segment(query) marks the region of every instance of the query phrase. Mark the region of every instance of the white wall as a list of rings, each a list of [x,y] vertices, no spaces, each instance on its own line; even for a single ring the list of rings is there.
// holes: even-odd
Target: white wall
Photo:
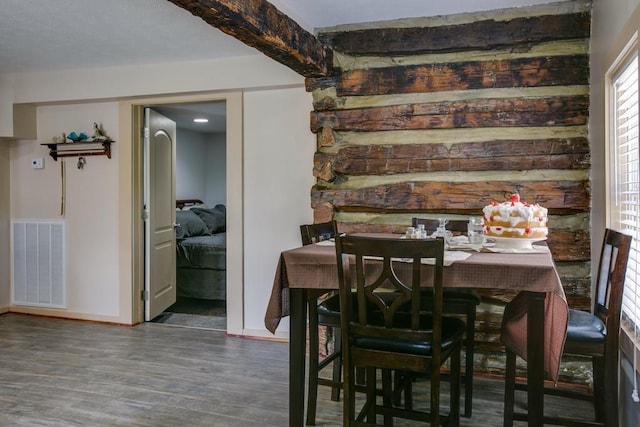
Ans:
[[[101,122],[110,135],[118,135],[118,103],[108,102],[86,105],[78,104],[47,106],[40,106],[37,110],[39,140],[16,140],[11,143],[10,163],[11,167],[11,220],[64,220],[66,225],[67,263],[66,267],[67,305],[66,317],[87,318],[109,321],[118,321],[119,315],[117,278],[119,266],[118,259],[118,172],[119,147],[117,142],[112,145],[112,159],[102,156],[87,156],[84,169],[76,168],[77,157],[62,158],[55,162],[48,154],[50,149],[40,144],[50,142],[52,137],[73,131],[91,134],[94,121]],[[61,216],[62,179],[61,174],[62,164],[65,168],[65,210]],[[45,169],[31,169],[32,158],[44,158]]]
[[[245,194],[245,286],[250,292],[245,291],[245,330],[264,330],[264,316],[280,252],[300,245],[299,224],[312,222],[312,211],[310,207],[310,190],[315,181],[312,172],[312,161],[315,150],[315,140],[309,130],[309,112],[312,108],[308,94],[296,89],[274,92],[268,91],[245,92],[245,144],[244,148]],[[288,322],[284,321],[277,332],[282,333],[288,330]]]
[[[207,135],[187,129],[178,128],[176,135],[177,146],[176,151],[176,199],[190,199],[195,198],[204,199],[206,192],[206,183],[205,178],[207,167],[205,153],[206,153]]]
[[[226,204],[226,136],[222,133],[202,133],[186,129],[177,129],[177,152],[176,199],[183,199],[199,198],[212,207],[218,204]]]
[[[11,103],[4,102],[0,104],[0,137],[10,137],[14,135],[13,130],[13,108]],[[6,99],[8,100],[13,99],[13,75],[0,75],[0,99]]]
[[[226,135],[222,133],[207,134],[206,152],[205,156],[207,164],[205,181],[206,191],[206,201],[209,206],[214,206],[218,204],[222,204],[226,205],[227,194],[226,193]]]
[[[90,131],[94,120],[102,121],[109,133],[123,142],[113,144],[113,158],[89,157],[83,171],[75,169],[75,159],[67,162],[67,210],[65,216],[68,234],[68,311],[43,310],[49,315],[124,323],[132,323],[131,246],[131,219],[135,212],[118,212],[119,204],[130,204],[132,179],[130,171],[133,154],[131,144],[122,137],[130,132],[118,127],[126,118],[118,107],[120,99],[215,95],[217,91],[251,89],[244,98],[244,154],[250,156],[237,166],[245,171],[244,200],[248,203],[244,211],[247,220],[252,222],[245,231],[244,265],[249,278],[244,285],[246,324],[254,335],[267,334],[262,322],[280,249],[299,245],[298,224],[310,220],[309,191],[313,182],[312,171],[315,140],[308,127],[312,98],[304,89],[304,78],[262,55],[216,61],[136,67],[75,70],[0,76],[0,111],[9,110],[14,103],[38,103],[38,140],[10,141],[10,178],[0,175],[0,202],[3,186],[11,182],[10,193],[11,218],[59,219],[60,193],[60,163],[48,158],[46,148],[40,145],[56,135],[73,130]],[[45,170],[33,170],[30,166],[31,157],[45,157]],[[0,272],[0,308],[8,290]],[[8,226],[8,221],[3,221],[0,207],[0,235]],[[263,188],[269,188],[272,197],[267,200]],[[257,226],[268,218],[268,227]],[[0,266],[8,261],[5,255],[0,261]],[[0,149],[0,167],[3,153]],[[292,174],[301,178],[292,180]]]
[[[7,311],[10,303],[10,291],[9,246],[10,233],[9,229],[10,203],[10,190],[9,185],[10,181],[9,177],[10,165],[10,149],[8,141],[4,141],[0,140],[0,313]]]

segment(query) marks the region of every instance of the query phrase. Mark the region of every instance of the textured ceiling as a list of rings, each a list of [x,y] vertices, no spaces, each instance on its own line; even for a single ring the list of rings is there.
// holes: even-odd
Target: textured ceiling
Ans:
[[[165,0],[2,0],[0,18],[0,73],[76,68],[81,67],[85,68],[212,59],[232,56],[260,54],[253,49],[212,27],[197,17]]]
[[[167,0],[0,0],[0,73],[40,71],[44,70],[145,64],[212,59],[234,56],[256,55],[260,53],[218,30]],[[301,0],[271,0],[273,4],[309,31],[343,24],[451,14],[550,3],[550,0]]]

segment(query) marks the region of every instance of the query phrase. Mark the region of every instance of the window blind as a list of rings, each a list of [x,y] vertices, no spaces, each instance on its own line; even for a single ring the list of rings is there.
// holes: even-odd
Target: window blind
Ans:
[[[628,265],[623,298],[623,317],[637,334],[640,326],[640,248],[638,244],[640,237],[640,159],[639,154],[640,146],[638,134],[638,109],[639,105],[638,92],[638,56],[637,51],[619,68],[617,73],[613,75],[611,91],[612,99],[612,124],[614,152],[611,165],[613,188],[613,192],[610,203],[612,210],[611,223],[612,227],[632,236],[633,240]]]

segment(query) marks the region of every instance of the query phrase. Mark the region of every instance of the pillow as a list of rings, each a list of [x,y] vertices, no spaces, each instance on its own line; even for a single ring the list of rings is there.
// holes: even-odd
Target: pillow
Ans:
[[[192,207],[191,211],[198,215],[206,225],[210,232],[210,233],[214,234],[226,231],[226,217],[225,213],[217,209],[193,208]]]
[[[182,239],[194,236],[210,235],[209,229],[200,217],[190,210],[185,211],[176,211],[176,221],[179,225],[176,229],[176,239]]]

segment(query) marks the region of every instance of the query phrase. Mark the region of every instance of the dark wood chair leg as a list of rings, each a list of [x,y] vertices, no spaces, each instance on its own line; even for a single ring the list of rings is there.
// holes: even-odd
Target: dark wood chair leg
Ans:
[[[505,383],[504,412],[503,427],[513,427],[513,421],[515,398],[515,382],[516,360],[516,354],[506,349],[506,360]]]
[[[392,393],[394,406],[401,406],[403,401],[402,397],[404,392],[404,408],[408,410],[412,410],[412,390],[413,374],[407,372],[395,370],[393,376],[394,377],[393,384],[393,388]]]
[[[600,403],[604,401],[604,422],[606,426],[618,427],[619,423],[618,404],[619,392],[618,388],[619,374],[619,368],[617,353],[617,341],[615,339],[616,357],[607,356],[606,354],[602,357],[603,361],[596,360],[600,358],[594,358],[594,382],[600,375],[595,372],[601,369],[604,373],[602,376],[604,398],[600,399]],[[609,351],[609,346],[604,352]]]
[[[367,422],[371,424],[375,424],[376,420],[376,401],[377,397],[376,374],[376,368],[366,368],[366,396],[368,405],[367,418]]]
[[[393,399],[392,395],[393,391],[392,381],[392,374],[391,370],[387,369],[382,369],[382,386],[383,402],[384,414],[383,418],[384,422],[384,426],[393,426],[393,417],[391,413],[391,409],[393,404]]]
[[[450,406],[449,421],[448,426],[457,427],[460,425],[460,384],[461,380],[460,369],[461,371],[460,363],[461,349],[458,345],[451,356],[450,394]]]
[[[309,292],[307,300],[308,300],[309,320],[308,326],[309,330],[309,357],[308,390],[306,425],[315,425],[315,421],[317,402],[318,385],[319,363],[319,342],[318,323],[317,300],[317,294],[314,292]]]
[[[366,379],[365,371],[362,367],[357,367],[355,371],[355,383],[359,385],[365,385]]]
[[[338,355],[333,362],[333,375],[332,380],[337,384],[341,383],[342,373],[342,339],[341,328],[333,328],[334,342],[334,350]],[[336,402],[340,400],[340,396],[341,386],[336,385],[332,387],[331,400]]]
[[[431,425],[434,426],[440,426],[440,405],[441,377],[440,370],[436,367],[432,367],[430,390],[431,396],[430,403]]]
[[[411,373],[404,373],[404,380],[403,389],[405,396],[405,405],[404,405],[407,410],[413,410],[413,383],[415,379],[415,375]]]
[[[475,326],[476,306],[468,306],[466,315],[467,319],[465,342],[465,371],[464,375],[465,387],[465,400],[464,417],[468,418],[472,417],[473,378],[474,366],[475,336],[474,338]]]
[[[393,404],[396,406],[400,406],[402,403],[402,389],[404,385],[405,377],[402,371],[394,371],[393,390]]]
[[[604,421],[606,412],[605,407],[605,395],[609,400],[614,396],[609,396],[605,394],[605,373],[604,358],[594,356],[592,357],[593,377],[593,397],[594,401],[595,417],[597,421]]]

